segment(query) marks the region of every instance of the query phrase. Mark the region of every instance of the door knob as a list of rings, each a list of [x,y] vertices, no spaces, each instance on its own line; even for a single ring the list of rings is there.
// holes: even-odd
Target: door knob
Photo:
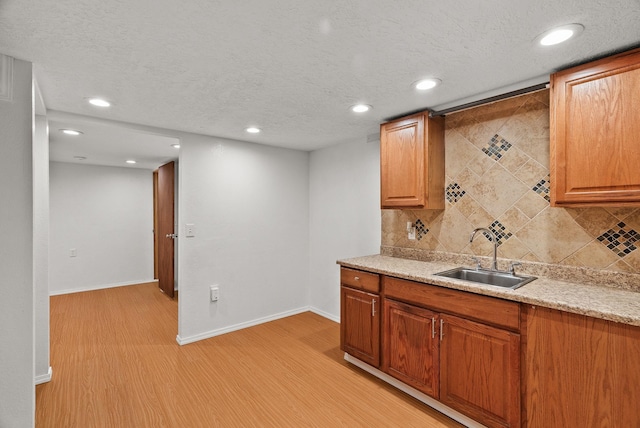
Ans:
[[[179,236],[178,235],[174,233],[172,234],[168,234],[167,233],[166,238],[170,238],[175,239]]]

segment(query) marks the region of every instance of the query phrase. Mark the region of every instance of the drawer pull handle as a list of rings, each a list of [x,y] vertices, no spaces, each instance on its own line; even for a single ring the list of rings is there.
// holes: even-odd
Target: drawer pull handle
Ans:
[[[355,276],[354,279],[355,281],[359,281],[361,279],[357,276]]]

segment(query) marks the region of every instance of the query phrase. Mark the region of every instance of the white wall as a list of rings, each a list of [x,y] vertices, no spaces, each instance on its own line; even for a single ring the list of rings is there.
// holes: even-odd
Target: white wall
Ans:
[[[181,136],[180,171],[180,228],[179,233],[180,281],[180,317],[178,342],[186,343],[307,309],[308,235],[308,153],[248,143],[188,134]],[[220,288],[220,301],[211,304],[209,297],[209,285],[218,284]],[[185,223],[195,223],[196,237],[184,238]]]
[[[132,168],[111,167],[52,162],[50,166],[50,271],[49,286],[51,294],[55,294],[152,281],[153,277],[153,180],[151,171]],[[76,257],[70,257],[70,249],[76,249]]]
[[[13,63],[13,80],[8,79],[9,84],[13,81],[12,101],[2,99],[7,90],[0,90],[0,237],[0,265],[2,274],[0,278],[0,427],[29,427],[35,424],[34,344],[33,239],[32,158],[32,125],[34,119],[32,89],[32,64],[16,59]],[[7,70],[7,57],[0,56],[0,74]],[[0,83],[8,81],[0,78]]]
[[[178,342],[186,343],[309,309],[336,320],[339,316],[339,272],[336,259],[379,253],[380,240],[379,173],[379,143],[352,142],[309,153],[113,121],[117,126],[174,137],[181,140],[179,175],[178,281],[180,285]],[[220,302],[209,302],[209,285],[220,285]],[[195,223],[196,235],[193,239],[184,237],[185,223]]]
[[[339,320],[340,312],[339,277],[339,266],[335,264],[337,259],[360,256],[379,253],[381,237],[379,142],[367,143],[364,139],[330,147],[312,152],[310,158],[310,240],[309,289],[310,303],[313,310],[335,320]]]
[[[45,116],[36,115],[34,126],[33,151],[33,227],[34,299],[35,321],[35,380],[37,384],[50,380],[51,375],[50,368],[49,311],[49,198],[49,142],[47,128],[47,120]]]

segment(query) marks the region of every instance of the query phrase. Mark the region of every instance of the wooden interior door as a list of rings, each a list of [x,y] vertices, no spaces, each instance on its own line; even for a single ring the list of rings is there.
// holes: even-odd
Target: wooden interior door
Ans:
[[[154,279],[158,279],[158,254],[159,250],[158,243],[158,200],[157,202],[158,194],[158,169],[153,172],[153,223],[154,251]]]
[[[168,296],[174,298],[174,241],[177,235],[174,231],[174,202],[175,162],[170,162],[158,168],[157,181],[157,222],[156,237],[158,249],[158,272],[159,288]]]

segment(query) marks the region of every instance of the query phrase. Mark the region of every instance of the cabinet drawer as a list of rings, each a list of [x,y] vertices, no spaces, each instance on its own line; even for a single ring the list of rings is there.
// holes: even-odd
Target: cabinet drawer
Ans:
[[[355,288],[375,293],[379,293],[380,287],[380,282],[379,275],[362,271],[346,268],[341,268],[340,277],[341,284]]]
[[[446,313],[460,315],[466,318],[506,328],[513,331],[519,331],[520,305],[516,302],[512,302],[496,298],[420,283],[384,276],[383,280],[385,297],[407,302]]]

